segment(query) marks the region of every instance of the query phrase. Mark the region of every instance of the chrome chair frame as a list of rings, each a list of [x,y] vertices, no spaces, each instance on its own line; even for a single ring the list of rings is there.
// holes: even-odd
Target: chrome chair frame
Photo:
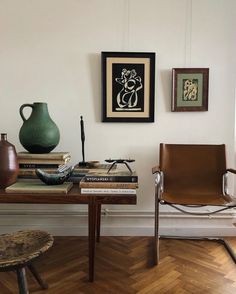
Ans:
[[[193,215],[210,215],[229,209],[236,207],[236,198],[234,199],[228,192],[228,173],[236,174],[236,170],[232,169],[227,169],[225,173],[222,178],[222,190],[223,194],[231,198],[232,202],[228,204],[224,205],[219,205],[224,208],[217,209],[211,212],[197,212],[187,211],[179,207],[180,206],[186,207],[197,208],[196,209],[208,206],[210,205],[177,205],[170,203],[166,202],[162,197],[162,193],[164,190],[164,173],[160,170],[158,166],[152,168],[152,172],[155,176],[155,209],[154,232],[154,263],[156,266],[159,262],[160,257],[159,252],[159,239],[168,239],[191,240],[205,240],[217,242],[223,245],[226,250],[233,260],[236,265],[236,256],[233,250],[229,244],[224,238],[214,237],[200,237],[188,236],[190,237],[182,236],[159,235],[159,214],[160,216],[159,208],[160,204],[163,205],[168,205],[183,213]]]

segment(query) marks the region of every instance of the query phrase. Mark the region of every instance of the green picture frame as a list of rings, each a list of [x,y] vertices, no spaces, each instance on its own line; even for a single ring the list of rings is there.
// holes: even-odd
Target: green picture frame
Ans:
[[[172,68],[172,96],[171,111],[175,112],[188,111],[208,111],[208,99],[209,77],[209,68]]]

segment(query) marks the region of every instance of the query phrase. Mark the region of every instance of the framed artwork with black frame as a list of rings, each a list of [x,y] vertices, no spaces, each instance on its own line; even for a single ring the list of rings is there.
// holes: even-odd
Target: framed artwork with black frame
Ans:
[[[141,52],[102,52],[102,84],[103,106],[102,122],[154,122],[154,94],[155,72],[155,53]]]
[[[209,68],[172,68],[172,101],[171,110],[175,112],[180,111],[208,111],[208,95],[209,73]]]

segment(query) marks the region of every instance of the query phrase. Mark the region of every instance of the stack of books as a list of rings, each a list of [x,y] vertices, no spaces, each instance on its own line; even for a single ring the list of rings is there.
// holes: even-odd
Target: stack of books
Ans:
[[[86,174],[80,182],[81,193],[84,194],[136,194],[136,190],[138,187],[138,177],[135,171],[131,173],[129,171],[116,169],[108,173],[104,170],[90,171]]]
[[[62,165],[63,165],[69,162],[71,158],[69,152],[54,152],[42,154],[34,154],[27,152],[18,152],[17,155],[19,166],[19,173],[18,177],[21,178],[37,178],[37,177],[34,170],[38,168],[46,170],[48,172],[55,172],[61,164]]]
[[[87,166],[83,167],[82,165],[82,167],[78,164],[74,166],[73,172],[69,180],[70,181],[74,183],[80,183],[80,182],[84,177],[87,174],[92,172],[97,173],[97,172],[99,173],[103,172],[103,173],[107,172],[111,165],[112,164],[100,163],[95,166],[91,167]],[[116,165],[114,165],[113,169],[117,168],[116,167]]]

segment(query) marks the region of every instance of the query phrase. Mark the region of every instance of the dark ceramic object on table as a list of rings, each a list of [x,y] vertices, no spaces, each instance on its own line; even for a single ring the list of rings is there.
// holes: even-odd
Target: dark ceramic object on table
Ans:
[[[37,169],[35,170],[36,174],[41,181],[48,185],[58,185],[62,184],[69,179],[70,176],[72,175],[74,167],[70,167],[65,170],[65,171],[54,173],[48,173],[41,169]]]
[[[60,135],[58,127],[49,115],[47,103],[37,102],[31,104],[24,104],[19,108],[20,115],[23,121],[23,124],[20,130],[19,134],[19,138],[21,143],[26,150],[31,153],[48,153],[52,151],[58,144],[60,139]],[[32,109],[30,116],[27,120],[25,117],[23,111],[27,107]]]
[[[7,187],[11,185],[16,182],[18,174],[19,168],[15,146],[13,145],[7,141],[7,134],[5,133],[1,133],[0,148],[0,187],[3,188]]]

